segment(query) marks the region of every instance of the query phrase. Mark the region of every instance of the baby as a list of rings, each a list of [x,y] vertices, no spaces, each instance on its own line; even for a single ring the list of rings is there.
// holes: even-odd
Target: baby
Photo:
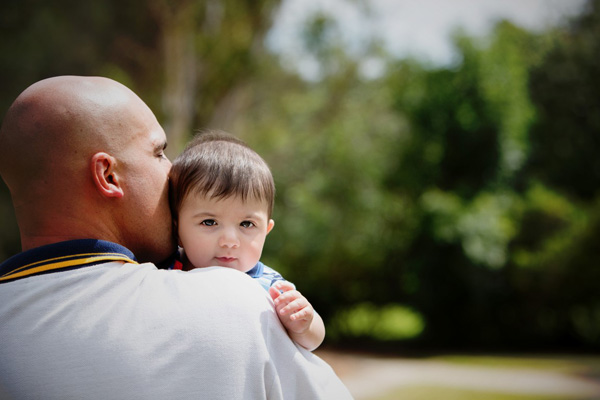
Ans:
[[[182,248],[182,262],[179,267],[184,270],[214,266],[231,268],[248,274],[267,289],[273,300],[280,320],[296,343],[311,351],[317,348],[323,341],[325,334],[324,324],[307,299],[277,272],[259,262],[266,236],[273,228],[275,222],[271,219],[275,192],[273,177],[265,161],[242,141],[226,133],[213,131],[199,135],[190,142],[182,154],[174,160],[170,175],[170,197],[173,216],[179,244]]]

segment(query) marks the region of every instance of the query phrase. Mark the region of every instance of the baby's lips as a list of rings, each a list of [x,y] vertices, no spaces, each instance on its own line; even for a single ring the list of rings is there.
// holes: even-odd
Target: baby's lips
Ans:
[[[236,260],[236,258],[234,257],[214,257],[221,262],[228,263]]]

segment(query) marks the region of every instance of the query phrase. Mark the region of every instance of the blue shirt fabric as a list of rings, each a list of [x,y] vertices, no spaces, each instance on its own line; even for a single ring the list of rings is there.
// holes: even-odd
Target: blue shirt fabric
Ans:
[[[259,261],[253,268],[245,273],[257,281],[267,292],[271,286],[278,281],[286,281],[282,276],[282,275],[275,270],[265,265]],[[182,255],[181,251],[176,251],[170,260],[165,263],[165,265],[159,268],[179,270],[182,270],[183,266],[181,259]]]
[[[265,265],[259,261],[252,269],[246,272],[249,276],[255,279],[264,289],[268,291],[271,286],[278,281],[285,281],[281,274],[280,274],[275,270]]]

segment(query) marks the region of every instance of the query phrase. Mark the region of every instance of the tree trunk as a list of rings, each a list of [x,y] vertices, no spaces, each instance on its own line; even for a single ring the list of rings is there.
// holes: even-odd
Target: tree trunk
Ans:
[[[192,125],[194,120],[194,105],[197,89],[197,61],[195,49],[194,1],[179,2],[179,6],[173,9],[166,6],[161,7],[162,35],[162,49],[164,68],[164,82],[162,96],[162,105],[165,117],[164,126],[168,138],[169,146],[166,153],[171,159],[180,153],[193,129]]]

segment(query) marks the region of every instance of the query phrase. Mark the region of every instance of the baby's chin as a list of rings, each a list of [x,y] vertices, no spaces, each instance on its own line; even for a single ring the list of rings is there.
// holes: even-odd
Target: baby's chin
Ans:
[[[249,266],[241,264],[239,259],[213,259],[210,266],[214,266],[228,268],[240,271],[245,273],[251,270],[255,265]]]
[[[257,264],[258,260],[248,265],[248,263],[243,263],[239,258],[233,257],[214,257],[207,260],[196,260],[195,259],[196,263],[191,262],[194,260],[185,260],[188,262],[184,264],[184,270],[188,270],[198,268],[219,267],[233,269],[241,272],[246,273],[253,269],[256,264]]]

